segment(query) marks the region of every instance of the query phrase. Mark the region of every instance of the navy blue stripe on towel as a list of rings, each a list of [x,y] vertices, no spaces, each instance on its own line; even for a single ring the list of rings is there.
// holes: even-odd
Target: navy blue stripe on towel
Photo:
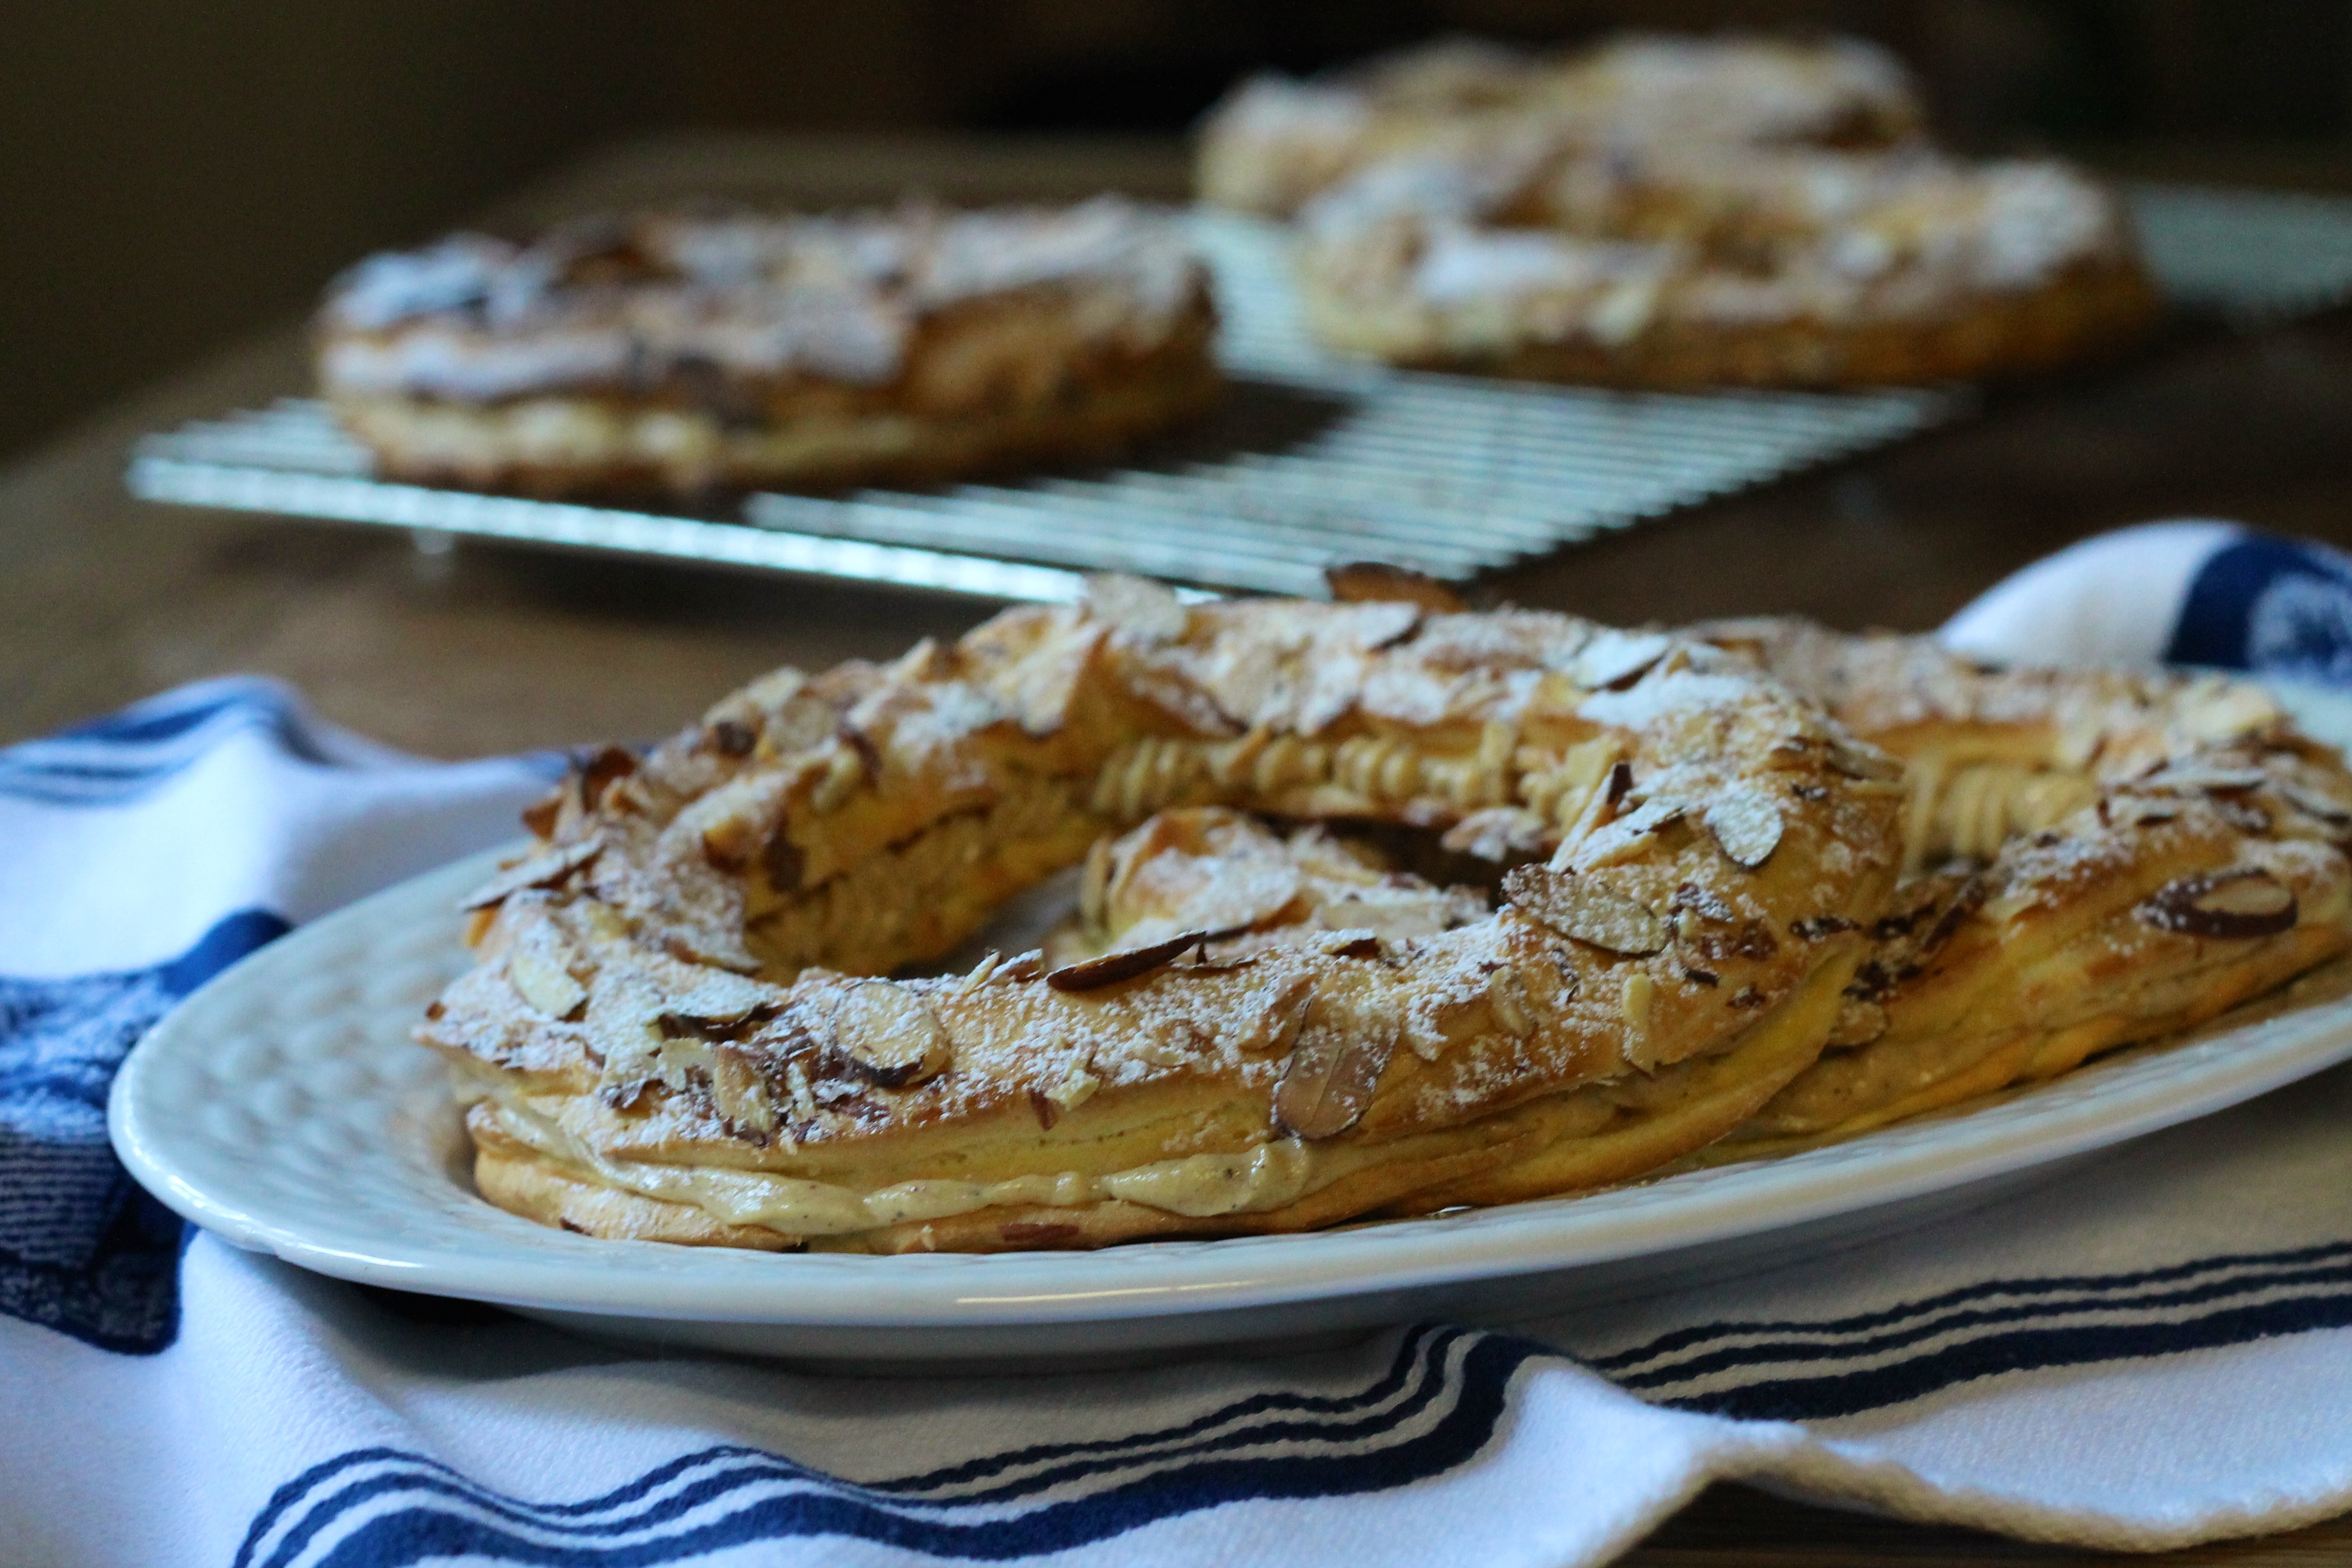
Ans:
[[[53,805],[115,806],[136,801],[185,771],[235,733],[257,730],[289,755],[314,765],[332,765],[291,695],[273,682],[251,678],[229,678],[172,692],[51,735],[0,750],[0,795]]]
[[[177,1265],[183,1228],[180,1219],[132,1183],[114,1156],[106,1132],[106,1099],[114,1073],[130,1048],[173,1002],[221,970],[288,930],[286,922],[267,911],[243,911],[218,921],[186,954],[143,970],[52,979],[0,978],[0,1312],[71,1335],[100,1349],[149,1354],[169,1345],[177,1331]]]
[[[667,1563],[751,1542],[832,1535],[883,1542],[950,1559],[999,1561],[1079,1547],[1164,1519],[1238,1500],[1352,1495],[1428,1479],[1467,1462],[1494,1437],[1518,1369],[1545,1352],[1529,1342],[1469,1330],[1423,1328],[1406,1333],[1391,1364],[1361,1389],[1340,1396],[1260,1394],[1183,1423],[1106,1443],[1034,1446],[892,1480],[853,1484],[762,1450],[718,1447],[678,1458],[610,1492],[572,1504],[531,1504],[486,1489],[426,1457],[384,1447],[353,1451],[324,1463],[285,1486],[256,1520],[235,1561],[237,1568],[395,1568],[441,1558],[583,1568]]]
[[[2285,1334],[2352,1326],[2352,1241],[2265,1253],[2228,1255],[2160,1268],[2100,1276],[2060,1276],[1986,1282],[1876,1311],[1808,1323],[1795,1321],[1732,1322],[1680,1330],[1634,1348],[1589,1359],[1587,1364],[1643,1397],[1683,1408],[1757,1419],[1822,1419],[1912,1400],[1969,1380],[2002,1373],[2165,1355]]]

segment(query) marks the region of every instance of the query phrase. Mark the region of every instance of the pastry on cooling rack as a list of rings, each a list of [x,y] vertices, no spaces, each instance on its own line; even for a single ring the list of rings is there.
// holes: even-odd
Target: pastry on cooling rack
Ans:
[[[1026,462],[1096,455],[1202,412],[1220,391],[1211,351],[1215,319],[1204,273],[1171,219],[1108,197],[1066,209],[904,210],[827,216],[652,214],[562,226],[527,244],[462,234],[419,251],[375,256],[337,280],[318,319],[318,371],[324,396],[388,478],[539,494],[601,497],[940,479]]]
[[[1535,128],[1580,146],[1601,148],[1673,141],[1866,146],[1891,143],[1916,132],[1922,117],[1906,72],[1885,50],[1850,38],[1811,42],[1633,35],[1572,55],[1541,58],[1468,39],[1444,40],[1309,81],[1266,74],[1242,84],[1203,121],[1197,182],[1204,201],[1280,216],[1365,164],[1402,154],[1435,152],[1471,155]]]
[[[1553,614],[1453,614],[1410,602],[1183,604],[1148,584],[1107,579],[1083,606],[1010,611],[950,646],[923,644],[895,663],[764,678],[646,757],[606,752],[529,816],[539,841],[474,898],[478,963],[435,1003],[418,1035],[464,1069],[479,1191],[519,1215],[593,1235],[774,1248],[983,1250],[1312,1228],[1384,1209],[1535,1196],[1630,1178],[1720,1137],[1812,1063],[1833,1024],[1899,861],[1897,767],[1738,657],[1668,635],[1618,633]],[[992,955],[943,978],[893,978],[964,942],[1015,892],[1080,866],[1091,928],[1055,954]],[[1450,889],[1444,868],[1483,864],[1483,886]]]
[[[2221,677],[1982,668],[1922,637],[1843,637],[1803,623],[1765,620],[1699,627],[1699,634],[1750,657],[1906,763],[1906,877],[1887,911],[1868,926],[1874,951],[1853,980],[1829,1050],[1708,1158],[1737,1159],[1852,1133],[2068,1070],[2098,1053],[2196,1025],[2352,947],[2352,776],[2338,755],[2300,735],[2261,689]]]
[[[1837,387],[2018,374],[2112,351],[2145,332],[2157,309],[2118,200],[2083,174],[2054,161],[1960,163],[1919,147],[1881,153],[1666,143],[1596,153],[1546,133],[1473,153],[1427,153],[1370,165],[1313,202],[1302,216],[1297,267],[1311,329],[1334,349],[1398,363],[1566,382],[1658,388],[1719,385]]]

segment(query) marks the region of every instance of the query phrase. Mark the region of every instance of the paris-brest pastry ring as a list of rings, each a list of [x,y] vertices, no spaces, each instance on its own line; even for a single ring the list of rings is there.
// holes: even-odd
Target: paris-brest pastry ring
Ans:
[[[418,1035],[466,1069],[480,1192],[520,1215],[594,1235],[772,1248],[984,1250],[1308,1228],[1430,1200],[1499,1202],[1628,1179],[1721,1136],[1815,1059],[1896,873],[1902,791],[1892,763],[1737,657],[1669,635],[1618,633],[1552,614],[1438,614],[1409,603],[1182,605],[1161,589],[1111,579],[1084,606],[1010,611],[947,647],[926,643],[894,663],[761,679],[642,759],[614,750],[583,765],[530,819],[540,843],[475,897],[478,963],[434,1004]],[[1010,897],[1162,808],[1213,805],[1328,824],[1374,822],[1517,866],[1494,914],[1466,908],[1274,944],[1251,940],[1302,896],[1278,871],[1224,885],[1201,926],[1057,966],[1024,953],[938,978],[883,978],[950,952]]]
[[[1895,56],[1863,40],[1628,34],[1586,48],[1546,58],[1466,38],[1444,39],[1308,79],[1264,73],[1245,80],[1208,113],[1201,126],[1197,183],[1204,202],[1281,216],[1363,166],[1390,158],[1428,152],[1465,153],[1497,145],[1533,125],[1581,146],[1600,148],[1674,141],[1725,147],[1748,145],[1884,146],[1915,136],[1925,119],[1908,74]]]
[[[1065,208],[940,209],[927,205],[832,215],[654,211],[559,225],[524,244],[472,233],[362,261],[331,288],[316,323],[320,389],[341,423],[373,451],[379,476],[419,482],[609,500],[657,489],[686,498],[760,486],[832,486],[961,477],[1009,464],[1097,456],[1205,411],[1222,390],[1211,349],[1216,321],[1205,270],[1171,217],[1108,196]]]
[[[1315,333],[1335,350],[1398,363],[1545,380],[1663,388],[1716,385],[1846,386],[2018,374],[2109,352],[2142,334],[2158,311],[2119,198],[2081,172],[2051,159],[1962,163],[1921,147],[1882,153],[1662,143],[1592,152],[1534,129],[1517,142],[1466,153],[1433,152],[1368,165],[1312,202],[1302,215],[1297,264],[1306,317]]]
[[[1707,1158],[1740,1158],[1855,1132],[2071,1069],[2094,1055],[2200,1023],[2352,946],[2352,778],[2340,756],[2302,736],[2260,688],[2220,676],[1982,668],[1924,637],[1842,636],[1800,621],[1758,620],[1701,626],[1694,633],[1748,656],[1906,763],[1906,877],[1888,911],[1870,926],[1874,949],[1852,983],[1829,1051]]]

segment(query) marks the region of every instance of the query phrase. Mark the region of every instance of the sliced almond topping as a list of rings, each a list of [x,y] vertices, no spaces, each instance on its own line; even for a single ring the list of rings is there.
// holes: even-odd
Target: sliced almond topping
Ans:
[[[2100,808],[2103,818],[2111,826],[2129,826],[2175,820],[2182,808],[2178,802],[2136,795],[2114,795],[2102,800]]]
[[[1304,1141],[1335,1138],[1357,1123],[1369,1107],[1377,1083],[1399,1039],[1399,1025],[1394,1016],[1317,1020],[1303,1030],[1275,1093],[1274,1109],[1279,1124]]]
[[[834,1020],[836,1049],[859,1076],[885,1089],[909,1087],[937,1076],[950,1065],[950,1046],[947,1035],[920,997],[904,986],[879,980],[866,980],[849,986],[837,1001]]]
[[[1443,835],[1442,847],[1500,864],[1540,854],[1545,847],[1548,825],[1541,816],[1523,808],[1502,806],[1473,812]]]
[[[1062,1111],[1074,1110],[1092,1097],[1100,1087],[1100,1079],[1082,1067],[1074,1065],[1059,1081],[1043,1091],[1043,1098]]]
[[[721,1047],[709,1052],[709,1069],[714,1108],[730,1126],[755,1134],[761,1142],[775,1131],[777,1121],[764,1081],[757,1067],[739,1050]]]
[[[1623,863],[1647,851],[1651,836],[1685,816],[1688,803],[1667,798],[1652,798],[1567,849],[1567,858],[1587,868],[1603,868]]]
[[[2174,880],[2143,901],[2135,911],[2142,921],[2157,929],[2186,935],[2229,940],[2257,938],[2291,931],[2298,919],[2298,902],[2292,889],[2261,868],[2244,868],[2221,872],[2193,875]]]
[[[1534,1031],[1534,1024],[1524,979],[1516,964],[1504,964],[1489,978],[1487,991],[1489,1007],[1496,1021],[1508,1035],[1523,1038]]]
[[[1780,807],[1770,796],[1755,790],[1734,789],[1710,801],[1704,811],[1704,822],[1727,857],[1748,869],[1761,868],[1777,847],[1784,827]]]
[[[2153,776],[2138,781],[2138,788],[2168,793],[2229,794],[2253,789],[2268,782],[2269,774],[2258,768],[2231,768],[2193,763],[2172,764]]]
[[[1081,876],[1079,894],[1079,911],[1082,926],[1087,932],[1099,938],[1106,929],[1107,894],[1114,864],[1112,837],[1107,835],[1097,837],[1089,848]]]
[[[1628,973],[1621,1000],[1621,1016],[1630,1028],[1638,1031],[1647,1028],[1656,990],[1654,980],[1646,973],[1637,970]]]
[[[1118,951],[1055,970],[1045,976],[1049,986],[1063,992],[1085,992],[1131,979],[1162,967],[1188,950],[1213,939],[1215,933],[1205,931],[1191,931],[1143,947]]]
[[[1570,669],[1571,678],[1587,689],[1610,689],[1630,684],[1663,658],[1672,645],[1672,639],[1664,633],[1636,633],[1611,630],[1598,635],[1577,654]]]
[[[2324,795],[2296,785],[2288,784],[2280,786],[2280,793],[2298,809],[2305,814],[2332,826],[2341,826],[2352,823],[2352,809]]]
[[[463,911],[488,907],[529,888],[551,888],[593,859],[604,848],[602,837],[592,837],[578,842],[556,847],[505,868],[469,894],[457,907]]]
[[[1721,896],[1695,883],[1685,882],[1678,886],[1669,911],[1689,910],[1709,920],[1729,921],[1737,918],[1736,911]]]
[[[1134,576],[1108,574],[1088,578],[1082,601],[1087,613],[1147,642],[1168,642],[1181,637],[1186,626],[1186,608],[1170,589],[1159,583]]]
[[[755,1013],[781,1008],[787,997],[782,989],[724,971],[706,973],[685,995],[671,1000],[663,1010],[663,1016],[698,1024],[726,1026],[742,1022]]]
[[[1522,866],[1507,874],[1503,885],[1506,898],[1541,923],[1561,934],[1611,952],[1642,957],[1663,950],[1671,935],[1667,923],[1637,900],[1592,874],[1562,873],[1539,866]]]
[[[585,1006],[588,992],[559,963],[527,946],[519,946],[508,955],[508,976],[515,991],[533,1008],[552,1019],[571,1019]]]
[[[1832,770],[1851,778],[1885,782],[1898,780],[1903,776],[1903,766],[1898,760],[1875,747],[1845,737],[1832,736],[1828,742],[1827,760]]]
[[[1312,977],[1297,973],[1258,993],[1265,1003],[1235,1045],[1244,1055],[1265,1056],[1290,1049],[1296,1040],[1313,995]]]

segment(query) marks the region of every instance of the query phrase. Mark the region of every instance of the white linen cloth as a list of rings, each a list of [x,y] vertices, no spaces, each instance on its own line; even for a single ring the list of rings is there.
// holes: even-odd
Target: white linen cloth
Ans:
[[[308,721],[289,692],[237,679],[183,689],[77,731],[0,753],[0,1559],[21,1565],[540,1563],[893,1563],[967,1559],[1089,1563],[1573,1564],[1603,1562],[1718,1476],[1909,1515],[2107,1547],[2153,1547],[2290,1526],[2352,1506],[2352,1071],[2323,1075],[1932,1226],[1738,1279],[1527,1325],[1402,1328],[1339,1351],[1270,1361],[1225,1356],[1102,1375],[866,1381],[593,1343],[487,1310],[350,1287],[194,1237],[126,1181],[103,1143],[104,1087],[126,1048],[168,1002],[258,942],[363,891],[506,835],[555,759],[420,763]],[[2329,553],[2210,525],[2110,536],[2021,574],[1957,619],[1954,640],[2010,658],[2056,650],[2352,672],[2352,572]]]

